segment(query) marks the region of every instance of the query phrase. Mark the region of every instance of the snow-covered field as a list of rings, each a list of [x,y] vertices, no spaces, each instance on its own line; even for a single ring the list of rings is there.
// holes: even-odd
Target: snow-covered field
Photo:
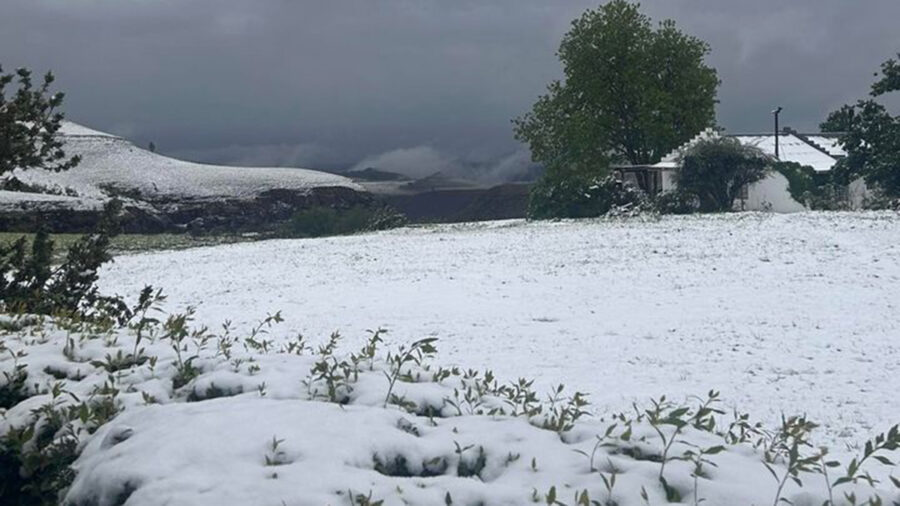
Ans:
[[[898,293],[897,215],[867,214],[738,215],[615,221],[544,223],[507,222],[420,228],[332,239],[264,242],[122,257],[103,273],[102,289],[133,294],[149,281],[169,290],[163,323],[146,322],[140,309],[127,329],[76,320],[0,315],[0,500],[21,477],[47,500],[69,505],[126,506],[268,504],[386,506],[441,504],[639,506],[663,504],[841,506],[900,502],[897,355],[895,304]],[[805,418],[780,419],[781,411],[824,423],[808,443]],[[283,310],[288,322],[257,323],[267,312]],[[363,330],[380,326],[391,328],[385,343]],[[196,322],[176,314],[189,304],[199,306]],[[829,443],[832,453],[822,458],[815,443]],[[546,398],[541,395],[560,382],[569,385]],[[593,405],[586,407],[575,389],[587,392]],[[226,318],[234,322],[229,332],[217,325]],[[349,338],[325,337],[336,328]],[[214,335],[195,329],[209,323]],[[669,401],[650,401],[666,392]]]
[[[781,413],[804,414],[823,425],[815,440],[843,450],[900,421],[900,322],[900,218],[894,213],[808,213],[790,215],[746,214],[694,217],[666,217],[659,221],[525,223],[519,221],[417,228],[339,238],[273,241],[120,257],[102,273],[101,289],[133,296],[145,283],[164,288],[170,310],[196,305],[200,321],[216,328],[226,319],[245,329],[269,312],[282,311],[281,335],[301,332],[316,343],[337,329],[348,338],[348,349],[355,349],[370,328],[386,327],[390,343],[405,343],[427,336],[439,337],[437,363],[493,370],[500,379],[536,378],[539,392],[558,382],[587,393],[596,413],[630,408],[631,402],[665,394],[678,399],[717,388],[728,402],[774,425]]]

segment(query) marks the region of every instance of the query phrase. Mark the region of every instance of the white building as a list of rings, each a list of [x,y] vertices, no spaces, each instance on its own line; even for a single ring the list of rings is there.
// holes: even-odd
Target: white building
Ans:
[[[838,135],[821,133],[811,134],[802,134],[786,128],[778,135],[779,153],[778,159],[811,167],[817,172],[829,172],[846,153],[838,142]],[[674,190],[674,171],[679,167],[679,158],[684,151],[700,140],[724,135],[709,128],[653,165],[615,167],[624,183],[638,186],[651,194]],[[776,171],[771,171],[765,179],[748,186],[735,204],[737,210],[769,210],[777,212],[794,212],[806,210],[805,206],[791,197],[787,179]],[[754,146],[775,159],[775,134],[770,134],[728,135],[746,145]],[[847,190],[848,207],[855,209],[862,207],[867,190],[864,182],[860,179],[850,184]]]

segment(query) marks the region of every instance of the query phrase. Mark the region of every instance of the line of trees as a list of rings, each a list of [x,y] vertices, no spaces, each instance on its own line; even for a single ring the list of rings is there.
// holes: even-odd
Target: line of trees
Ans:
[[[710,50],[708,43],[679,30],[673,20],[656,24],[639,10],[641,5],[624,0],[613,0],[576,18],[560,44],[558,55],[563,66],[564,78],[551,83],[529,112],[513,120],[515,137],[529,146],[533,160],[545,166],[545,172],[532,189],[528,214],[533,218],[598,216],[627,196],[609,180],[612,164],[650,165],[715,124],[716,93],[720,83],[715,70],[704,61]],[[780,170],[814,188],[808,192],[821,201],[837,193],[831,190],[862,176],[888,198],[900,199],[900,117],[892,116],[876,98],[900,90],[900,63],[892,59],[882,65],[880,78],[873,84],[870,97],[831,113],[821,130],[843,132],[840,141],[849,154],[823,183],[792,167],[782,167],[758,150],[725,138],[701,140],[683,154],[675,176],[679,194],[662,199],[677,202],[678,210],[729,211],[742,187],[765,178],[770,170]]]
[[[885,199],[896,200],[900,199],[900,115],[892,115],[885,106],[877,100],[889,94],[900,92],[900,53],[896,59],[889,59],[881,65],[880,73],[876,73],[877,80],[871,86],[869,97],[859,100],[856,104],[844,106],[830,114],[820,127],[823,131],[841,133],[840,141],[847,152],[848,156],[840,161],[835,170],[835,177],[845,184],[862,176],[868,184],[877,188]]]
[[[714,125],[717,88],[720,83],[716,71],[704,62],[711,48],[706,42],[680,31],[674,21],[667,20],[655,25],[649,17],[641,13],[639,5],[623,0],[613,0],[594,10],[589,10],[573,22],[570,30],[563,38],[558,52],[565,78],[551,82],[545,95],[541,96],[529,112],[513,120],[516,138],[529,146],[533,160],[545,166],[545,173],[533,189],[530,208],[532,217],[583,216],[606,212],[590,200],[578,205],[596,187],[609,186],[606,180],[612,163],[652,164],[706,128]],[[618,199],[609,197],[610,204]]]

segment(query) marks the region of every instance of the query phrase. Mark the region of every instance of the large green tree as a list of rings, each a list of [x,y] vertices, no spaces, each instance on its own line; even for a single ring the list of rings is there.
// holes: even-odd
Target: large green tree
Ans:
[[[867,183],[877,188],[890,198],[900,198],[900,115],[894,116],[878,99],[887,94],[900,91],[900,63],[894,59],[890,59],[882,64],[880,74],[876,74],[878,80],[872,85],[869,98],[860,100],[855,105],[846,105],[831,113],[821,127],[823,131],[842,132],[840,140],[848,155],[839,162],[834,172],[838,182],[845,184],[858,177],[863,176]]]
[[[76,165],[79,161],[78,157],[67,158],[63,150],[63,143],[57,134],[64,116],[59,110],[63,101],[64,93],[51,93],[50,87],[54,81],[53,75],[48,72],[39,86],[34,85],[31,72],[23,67],[11,73],[4,73],[0,66],[0,176],[17,168],[29,169],[38,168],[56,171],[66,170]],[[10,84],[13,90],[8,96],[7,89]]]
[[[551,171],[572,167],[602,173],[611,161],[638,164],[653,163],[714,123],[717,86],[719,82],[716,71],[704,63],[710,47],[700,39],[681,32],[670,19],[655,26],[641,11],[639,5],[623,0],[613,0],[595,10],[589,10],[573,22],[571,29],[563,38],[558,53],[564,69],[564,79],[551,82],[547,93],[539,98],[529,113],[513,120],[516,138],[528,144],[534,160],[543,164]]]

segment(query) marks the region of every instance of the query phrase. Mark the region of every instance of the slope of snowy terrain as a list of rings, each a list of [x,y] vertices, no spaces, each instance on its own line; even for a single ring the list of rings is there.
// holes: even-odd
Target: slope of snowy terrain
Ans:
[[[557,383],[588,393],[595,413],[626,410],[632,402],[666,394],[676,399],[718,388],[730,403],[773,425],[785,414],[805,414],[822,425],[815,439],[842,452],[899,420],[900,310],[900,219],[891,213],[805,213],[792,215],[750,214],[664,218],[658,221],[507,222],[416,228],[339,238],[274,241],[121,257],[101,274],[102,290],[133,295],[146,283],[166,289],[169,310],[197,305],[199,321],[216,329],[225,319],[246,330],[261,314],[282,310],[286,336],[299,331],[315,342],[339,329],[354,350],[365,329],[386,327],[394,344],[433,335],[442,339],[439,363],[492,370],[502,378],[533,377],[540,392]]]
[[[322,172],[304,169],[235,167],[206,165],[174,159],[142,149],[122,138],[93,130],[67,121],[61,130],[65,140],[64,148],[68,156],[79,155],[83,161],[72,170],[56,173],[38,170],[16,171],[14,176],[27,183],[60,190],[71,189],[83,197],[103,198],[107,193],[104,189],[110,187],[133,194],[135,190],[144,198],[250,198],[270,189],[305,190],[317,187],[338,186],[361,189],[347,178]]]
[[[55,207],[63,207],[73,209],[102,207],[102,201],[95,199],[88,199],[63,195],[0,190],[0,208],[12,208],[21,206],[32,207],[40,207],[43,205],[51,205]]]

